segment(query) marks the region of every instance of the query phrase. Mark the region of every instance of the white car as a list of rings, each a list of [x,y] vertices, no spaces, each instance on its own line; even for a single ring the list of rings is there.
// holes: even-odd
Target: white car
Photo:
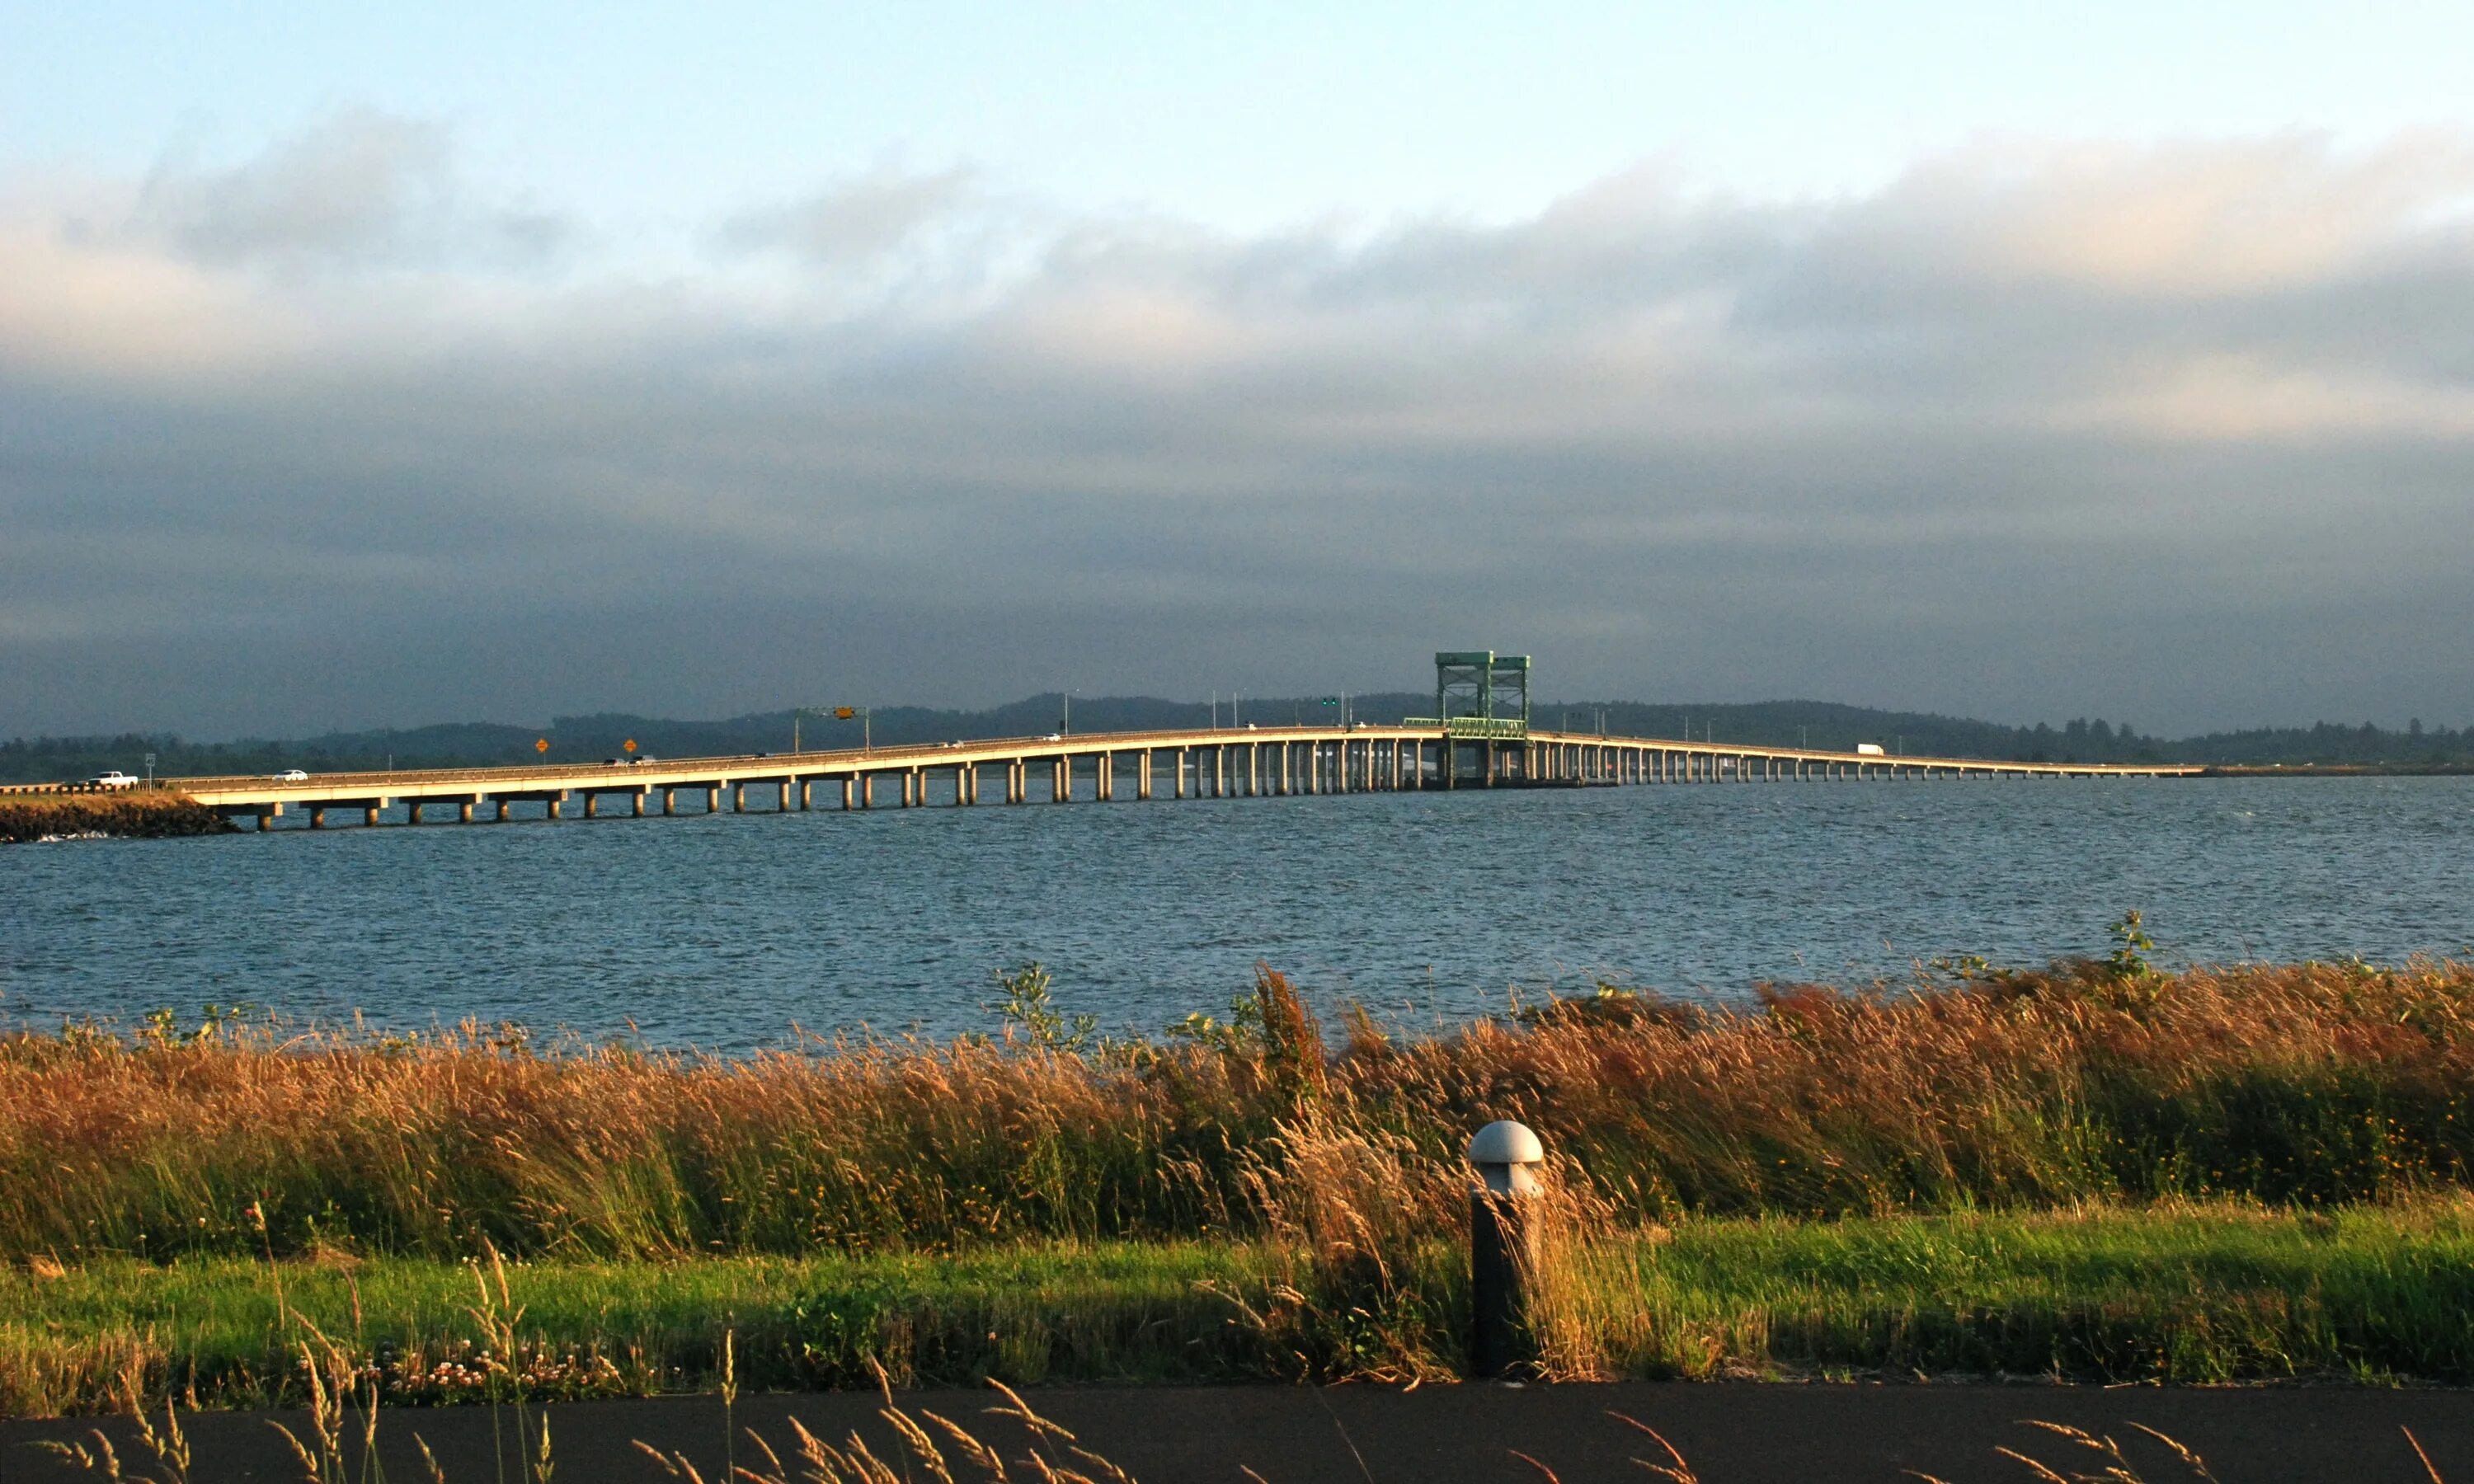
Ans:
[[[139,778],[116,770],[109,770],[86,781],[90,788],[112,790],[134,788],[140,782]]]
[[[1057,742],[1063,740],[1062,734],[1058,732],[1051,732],[1043,736],[1041,740],[1049,742]]]
[[[309,780],[309,776],[305,771],[296,768],[279,771],[271,776],[271,780],[280,783],[303,783]]]

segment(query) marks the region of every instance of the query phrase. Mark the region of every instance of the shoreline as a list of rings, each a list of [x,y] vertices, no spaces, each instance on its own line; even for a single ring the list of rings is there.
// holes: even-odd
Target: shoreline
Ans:
[[[172,838],[232,832],[226,817],[180,792],[164,789],[144,789],[114,793],[85,792],[0,794],[0,844],[28,844],[81,839]]]
[[[256,1027],[230,1018],[0,1035],[0,1386],[12,1412],[96,1406],[124,1376],[241,1405],[299,1400],[303,1342],[399,1400],[507,1385],[553,1396],[692,1390],[737,1354],[736,1384],[837,1387],[972,1381],[1444,1381],[1460,1376],[1467,1319],[1467,1135],[1492,1117],[1533,1126],[1547,1148],[1530,1324],[1543,1377],[2051,1374],[2109,1381],[2474,1380],[2474,967],[2442,961],[2151,969],[2127,918],[2113,958],[2009,971],[1971,963],[1904,988],[1772,987],[1756,1005],[1711,1008],[1613,990],[1411,1041],[1354,1017],[1326,1033],[1285,979],[1269,969],[1225,1018],[1196,1017],[1161,1039],[1107,1039],[1051,1000],[1036,970],[1007,982],[1008,1034],[941,1042],[837,1041],[728,1059],[468,1031],[422,1037]]]

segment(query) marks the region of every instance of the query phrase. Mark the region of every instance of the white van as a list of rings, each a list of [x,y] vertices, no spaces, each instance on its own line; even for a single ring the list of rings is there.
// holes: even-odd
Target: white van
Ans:
[[[1871,756],[1886,756],[1884,748],[1878,743],[1858,742],[1855,750],[1858,755]]]

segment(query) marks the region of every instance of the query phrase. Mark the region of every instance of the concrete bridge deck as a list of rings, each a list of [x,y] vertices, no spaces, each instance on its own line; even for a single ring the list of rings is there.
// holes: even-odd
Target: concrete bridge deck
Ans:
[[[630,815],[679,813],[682,796],[696,813],[747,809],[752,789],[759,807],[812,809],[820,784],[841,809],[927,802],[974,804],[993,774],[1007,802],[1248,797],[1399,790],[1702,782],[2185,777],[2205,771],[2190,764],[2107,765],[1910,756],[1538,730],[1515,737],[1472,737],[1431,727],[1360,725],[1347,728],[1297,726],[1031,736],[829,751],[608,763],[551,762],[482,768],[318,774],[296,783],[258,776],[173,778],[162,783],[265,829],[288,812],[305,813],[314,828],[338,810],[370,825],[399,807],[406,824],[421,824],[451,806],[455,819],[533,817],[595,817],[616,802]]]

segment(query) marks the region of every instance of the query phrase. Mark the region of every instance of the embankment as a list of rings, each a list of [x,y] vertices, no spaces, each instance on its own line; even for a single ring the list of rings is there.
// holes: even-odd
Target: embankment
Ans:
[[[221,833],[232,827],[225,818],[182,793],[158,789],[123,792],[33,793],[0,795],[0,843],[24,843],[52,838],[99,835],[120,838],[153,838]]]
[[[1530,1123],[1551,1151],[1534,1322],[1546,1374],[1564,1376],[2041,1373],[2108,1379],[2474,1378],[2474,965],[2303,965],[2150,971],[2128,947],[2118,961],[1859,988],[1779,987],[1736,1010],[1613,993],[1407,1042],[1362,1019],[1328,1037],[1275,973],[1224,1022],[1192,1020],[1165,1040],[1102,1041],[1029,994],[1011,1040],[823,1041],[740,1060],[569,1043],[476,1026],[435,1037],[150,1023],[0,1037],[0,1256],[19,1273],[1,1298],[0,1378],[17,1407],[92,1405],[114,1376],[197,1376],[232,1401],[295,1398],[303,1320],[413,1400],[504,1385],[588,1394],[710,1383],[721,1334],[763,1385],[853,1384],[884,1368],[904,1378],[1446,1378],[1466,1327],[1467,1134],[1494,1116]],[[518,1346],[470,1306],[479,1258],[488,1306],[526,1313]]]

